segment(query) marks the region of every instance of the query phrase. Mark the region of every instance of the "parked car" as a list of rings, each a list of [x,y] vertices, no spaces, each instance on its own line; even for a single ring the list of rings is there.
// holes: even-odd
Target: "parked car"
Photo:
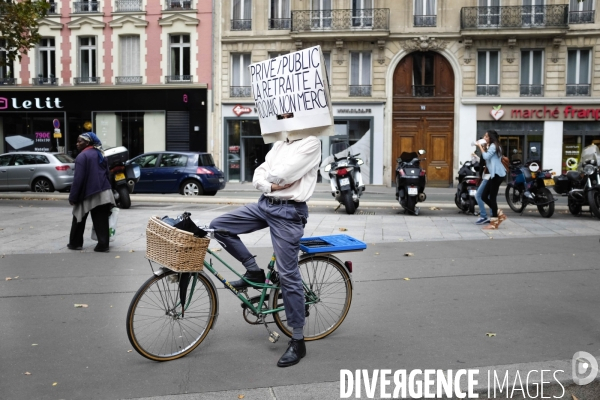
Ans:
[[[156,151],[142,154],[130,160],[125,164],[138,164],[141,169],[141,176],[134,189],[134,193],[179,193],[186,196],[203,195],[215,195],[217,191],[225,188],[225,180],[223,171],[215,167],[214,160],[211,153],[166,151]]]
[[[40,152],[14,152],[0,155],[0,190],[5,191],[25,191],[44,192],[65,191],[69,190],[73,182],[74,174],[74,159],[68,155],[60,153]]]

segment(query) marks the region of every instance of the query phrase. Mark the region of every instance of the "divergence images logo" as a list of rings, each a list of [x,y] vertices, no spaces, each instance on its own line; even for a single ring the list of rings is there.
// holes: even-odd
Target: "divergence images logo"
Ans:
[[[7,109],[8,107],[8,99],[1,97],[0,98],[0,109]]]
[[[595,357],[584,351],[580,351],[575,353],[572,359],[572,377],[575,384],[580,385],[586,385],[592,382],[597,377],[598,371],[598,363]]]

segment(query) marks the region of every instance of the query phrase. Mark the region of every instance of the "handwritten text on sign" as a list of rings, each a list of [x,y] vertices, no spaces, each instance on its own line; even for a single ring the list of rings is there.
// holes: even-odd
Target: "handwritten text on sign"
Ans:
[[[327,91],[328,83],[324,76],[320,47],[314,47],[304,50],[284,55],[258,63],[250,65],[250,75],[255,103],[261,122],[262,134],[276,131],[298,129],[327,125],[327,119],[310,121],[306,120],[300,121],[298,117],[330,116]],[[295,121],[285,121],[286,129],[282,129],[282,125],[274,123],[276,121],[289,118]],[[272,121],[267,126],[263,126],[263,122]]]

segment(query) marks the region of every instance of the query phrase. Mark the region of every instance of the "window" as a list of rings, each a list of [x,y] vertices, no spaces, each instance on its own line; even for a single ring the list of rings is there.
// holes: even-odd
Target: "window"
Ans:
[[[142,83],[142,79],[140,71],[140,40],[139,36],[133,35],[119,36],[120,46],[120,75],[116,79],[116,83]]]
[[[190,35],[170,35],[170,75],[167,80],[168,82],[179,81],[191,81],[190,66]]]
[[[478,0],[478,25],[481,27],[494,27],[500,25],[500,0]]]
[[[546,14],[544,0],[523,0],[523,9],[522,18],[523,26],[539,26],[545,24],[545,18]]]
[[[352,0],[352,28],[371,28],[373,24],[373,0]]]
[[[332,20],[332,0],[312,0],[311,25],[313,29],[320,28],[331,28]]]
[[[94,13],[98,12],[99,8],[99,2],[95,1],[84,0],[84,1],[75,2],[73,3],[74,9],[74,13]]]
[[[132,163],[138,165],[142,168],[151,168],[156,166],[157,158],[158,160],[158,155],[156,154],[147,154],[134,159]]]
[[[594,4],[593,0],[570,0],[569,9],[569,24],[590,23],[594,23]]]
[[[478,51],[477,80],[477,96],[499,96],[499,63],[500,59],[499,55],[499,51]]]
[[[76,83],[98,83],[98,79],[96,75],[96,37],[79,37],[79,61],[80,65],[79,72],[79,78],[76,78]]]
[[[247,53],[241,54],[232,54],[231,58],[232,68],[231,72],[232,76],[230,92],[230,97],[251,97],[251,92],[249,67],[251,60],[251,54]]]
[[[270,0],[269,17],[269,29],[290,29],[290,0]]]
[[[55,38],[42,38],[42,39],[38,47],[38,54],[37,77],[33,79],[34,84],[56,84],[55,71]]]
[[[159,167],[183,167],[187,166],[187,156],[178,154],[167,153],[162,155]]]
[[[414,0],[414,26],[418,27],[421,26],[436,26],[437,19],[436,12],[436,0]]]
[[[567,69],[567,73],[566,92],[567,96],[586,96],[590,95],[590,89],[591,55],[591,50],[568,50]]]
[[[350,96],[371,96],[371,53],[365,52],[350,52]]]
[[[252,30],[252,18],[251,14],[252,8],[252,0],[233,0],[232,16],[231,25],[231,30]]]
[[[543,66],[544,52],[541,50],[523,50],[521,53],[521,63],[520,86],[520,96],[543,96],[543,75],[544,77]]]
[[[434,68],[434,55],[430,52],[424,53],[418,52],[413,55],[413,96],[418,97],[430,97],[435,95]]]
[[[7,54],[6,48],[7,44],[5,39],[0,39],[0,57],[4,62],[0,67],[0,84],[15,84],[13,73],[13,63],[8,59]]]
[[[57,14],[57,6],[54,0],[50,0],[49,2],[49,6],[48,13],[49,15],[53,14]]]

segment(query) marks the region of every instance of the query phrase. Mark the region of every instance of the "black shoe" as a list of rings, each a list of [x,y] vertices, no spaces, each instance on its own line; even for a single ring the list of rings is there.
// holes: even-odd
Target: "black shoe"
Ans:
[[[301,359],[306,355],[306,349],[304,339],[292,339],[289,343],[288,349],[286,351],[279,360],[277,364],[278,367],[286,367],[294,365],[299,363]]]
[[[74,246],[70,244],[67,244],[67,248],[71,250],[82,250],[82,246]]]
[[[246,273],[242,276],[253,283],[259,283],[264,284],[266,280],[266,277],[263,269],[259,271],[246,271]],[[235,289],[239,290],[250,286],[248,283],[241,279],[236,281],[230,282],[230,283]]]
[[[109,252],[109,248],[107,247],[108,248],[103,248],[95,247],[94,250],[96,252],[102,252],[107,253]]]

